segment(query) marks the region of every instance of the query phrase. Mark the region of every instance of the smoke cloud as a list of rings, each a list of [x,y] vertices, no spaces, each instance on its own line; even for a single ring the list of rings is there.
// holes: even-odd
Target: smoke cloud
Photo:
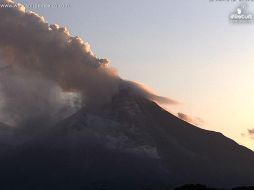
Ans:
[[[143,84],[137,82],[131,81],[123,81],[121,85],[121,88],[125,88],[129,90],[132,93],[141,95],[146,98],[154,101],[160,104],[180,104],[177,101],[167,97],[159,96],[153,90],[147,86]]]
[[[254,128],[252,129],[248,129],[247,132],[247,136],[252,139],[254,139]],[[246,134],[243,134],[244,137]]]
[[[252,129],[247,129],[247,132],[245,133],[241,133],[242,138],[243,137],[246,137],[251,139],[254,140],[254,128]]]
[[[204,121],[200,118],[195,118],[186,114],[182,113],[179,113],[177,114],[179,118],[189,123],[196,125],[200,125],[204,123]]]
[[[250,135],[254,135],[254,129],[248,129],[248,134]]]
[[[0,102],[2,111],[0,120],[17,125],[31,119],[52,120],[71,113],[82,106],[93,107],[98,107],[110,101],[113,95],[117,93],[120,87],[128,88],[131,91],[153,100],[159,103],[169,103],[176,104],[174,100],[158,96],[137,83],[121,79],[114,68],[109,65],[109,60],[97,58],[93,53],[89,44],[78,37],[71,36],[67,29],[56,24],[50,25],[46,22],[44,18],[31,11],[26,10],[24,6],[15,4],[12,0],[0,0],[0,3],[8,5],[8,8],[1,8],[0,15],[0,93],[2,101]],[[66,102],[68,95],[71,100],[71,104]],[[72,102],[78,102],[77,104]]]

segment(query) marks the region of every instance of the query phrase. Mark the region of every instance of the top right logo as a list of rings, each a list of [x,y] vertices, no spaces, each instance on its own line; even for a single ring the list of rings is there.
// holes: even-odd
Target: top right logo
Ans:
[[[230,21],[232,21],[234,23],[249,23],[253,21],[254,17],[254,15],[248,11],[248,7],[247,4],[240,4],[235,10],[235,11],[230,14],[229,17]]]

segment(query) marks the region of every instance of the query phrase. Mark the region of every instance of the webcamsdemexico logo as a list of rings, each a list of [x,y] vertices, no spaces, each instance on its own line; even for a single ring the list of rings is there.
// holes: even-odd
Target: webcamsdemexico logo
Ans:
[[[253,13],[251,13],[248,9],[248,5],[246,4],[240,4],[231,14],[230,12],[229,18],[231,22],[236,23],[249,23],[253,21],[254,20],[254,16]]]

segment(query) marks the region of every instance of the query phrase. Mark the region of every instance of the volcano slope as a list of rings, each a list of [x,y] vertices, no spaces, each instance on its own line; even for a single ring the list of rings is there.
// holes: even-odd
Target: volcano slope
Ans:
[[[169,188],[188,183],[197,183],[215,187],[230,188],[228,187],[254,185],[254,152],[240,145],[219,133],[201,129],[181,120],[163,109],[154,102],[122,89],[118,94],[114,96],[111,102],[98,109],[91,109],[83,108],[73,115],[61,121],[57,125],[41,129],[36,127],[40,125],[35,123],[32,130],[26,128],[14,131],[1,124],[0,133],[4,132],[6,140],[1,140],[0,175],[1,179],[0,189],[81,189],[90,190],[103,188],[112,190],[123,189],[137,189],[150,188],[158,189]]]

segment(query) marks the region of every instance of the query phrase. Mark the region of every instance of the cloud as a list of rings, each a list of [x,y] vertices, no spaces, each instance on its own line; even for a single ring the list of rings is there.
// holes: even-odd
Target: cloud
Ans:
[[[248,137],[254,140],[254,128],[252,129],[247,129],[247,133],[241,133],[241,136],[244,137]]]
[[[157,95],[157,94],[154,90],[147,86],[141,83],[133,81],[124,81],[121,86],[122,88],[126,88],[127,89],[131,92],[135,94],[138,94],[143,96],[160,104],[169,104],[174,105],[179,104],[179,102],[170,98]]]
[[[201,118],[197,117],[193,117],[189,115],[182,113],[179,112],[177,115],[179,118],[189,123],[196,125],[198,125],[198,126],[204,123],[204,122]]]
[[[248,134],[250,135],[254,135],[254,129],[248,129]]]
[[[119,77],[113,68],[108,67],[109,61],[106,59],[100,59],[96,57],[90,49],[90,45],[78,37],[72,37],[67,29],[58,25],[50,25],[41,17],[35,13],[29,11],[25,12],[19,8],[7,8],[1,9],[0,16],[0,33],[1,39],[0,43],[1,53],[4,62],[8,65],[13,65],[27,71],[36,72],[59,86],[65,91],[80,91],[88,101],[98,100],[97,96],[104,95],[100,99],[102,101],[108,99],[117,88],[119,81]],[[4,0],[3,3],[14,4],[10,1]]]
[[[56,120],[63,109],[68,111],[62,115],[67,115],[82,106],[95,108],[110,102],[113,95],[117,94],[120,88],[128,88],[128,90],[150,99],[159,103],[175,104],[177,102],[171,99],[157,95],[142,85],[138,83],[121,79],[116,70],[110,66],[108,59],[104,58],[102,59],[95,56],[90,47],[90,45],[79,37],[72,36],[67,28],[55,24],[49,25],[44,18],[33,12],[27,10],[21,5],[17,6],[12,0],[0,0],[2,4],[9,5],[9,8],[1,8],[0,13],[0,84],[1,108],[0,119],[9,121],[16,125],[35,118],[44,118],[41,120]],[[69,93],[76,94],[75,98],[79,100],[80,105],[72,107],[72,111],[68,110],[67,105],[64,97]]]
[[[254,128],[252,129],[247,129],[247,132],[243,133],[241,133],[242,138],[243,137],[246,137],[254,140]]]

